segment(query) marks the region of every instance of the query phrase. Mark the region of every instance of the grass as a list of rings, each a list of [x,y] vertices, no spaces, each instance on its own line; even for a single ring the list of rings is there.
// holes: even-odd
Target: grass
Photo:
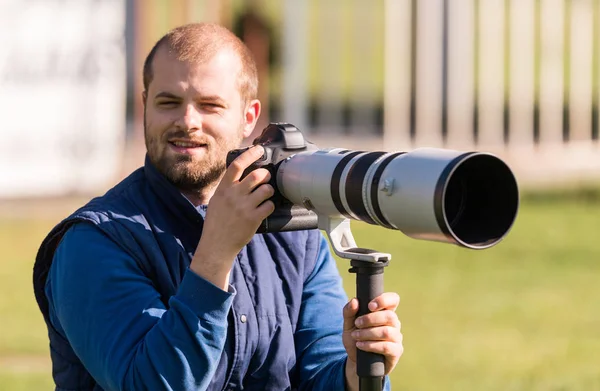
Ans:
[[[484,251],[468,250],[445,244],[413,240],[395,231],[353,222],[353,233],[359,245],[391,253],[393,257],[385,272],[385,289],[398,292],[403,297],[398,313],[402,321],[405,340],[405,353],[392,376],[393,390],[541,390],[600,390],[600,369],[598,362],[600,347],[600,283],[600,241],[597,228],[600,220],[599,192],[587,191],[575,196],[525,196],[513,231],[499,245]],[[54,221],[0,220],[0,246],[2,265],[0,272],[0,390],[52,390],[47,353],[46,331],[31,292],[31,269],[37,246]],[[349,294],[354,295],[354,276],[348,273],[348,260],[337,260]]]
[[[600,247],[596,228],[600,219],[599,204],[570,197],[562,201],[555,197],[532,196],[524,201],[514,228],[503,242],[489,250],[475,251],[437,243],[416,241],[389,230],[357,224],[353,230],[358,245],[392,253],[393,258],[385,273],[386,289],[397,291],[403,298],[398,312],[402,321],[405,340],[405,354],[393,376],[395,389],[426,390],[600,390],[600,371],[597,360],[600,349],[600,312],[596,309],[600,299],[598,286]],[[347,291],[353,292],[353,281],[348,280]]]
[[[32,288],[32,267],[38,245],[52,225],[53,221],[47,220],[36,221],[24,220],[0,220],[0,261],[2,266],[0,270],[0,326],[0,389],[8,391],[33,391],[54,389],[50,376],[50,367],[46,329],[34,298]]]

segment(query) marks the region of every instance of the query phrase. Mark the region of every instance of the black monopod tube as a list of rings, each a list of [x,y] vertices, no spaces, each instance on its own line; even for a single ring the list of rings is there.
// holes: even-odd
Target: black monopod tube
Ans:
[[[356,273],[356,288],[357,298],[359,302],[359,310],[357,316],[361,316],[370,312],[368,305],[370,301],[383,293],[384,285],[383,283],[384,269],[385,264],[378,262],[369,262],[352,260],[351,264],[352,266],[351,272]],[[384,356],[382,355],[363,351],[357,348],[357,373],[359,377],[359,387],[360,391],[380,391],[383,387],[383,378],[385,374]]]

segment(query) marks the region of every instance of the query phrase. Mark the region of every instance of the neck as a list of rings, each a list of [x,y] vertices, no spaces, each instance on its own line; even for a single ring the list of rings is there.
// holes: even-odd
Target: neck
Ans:
[[[196,190],[182,190],[182,194],[195,206],[206,205],[208,204],[216,189],[218,182],[213,184],[206,186],[204,188]]]

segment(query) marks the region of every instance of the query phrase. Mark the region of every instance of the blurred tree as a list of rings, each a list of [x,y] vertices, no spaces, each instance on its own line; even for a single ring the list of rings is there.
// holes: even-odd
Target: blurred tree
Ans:
[[[257,64],[259,80],[259,87],[258,96],[262,103],[262,113],[260,117],[255,130],[250,137],[250,141],[260,134],[263,128],[267,126],[270,120],[270,112],[271,108],[270,95],[270,85],[269,81],[272,68],[277,65],[277,56],[274,30],[265,16],[260,13],[261,5],[261,0],[252,0],[245,2],[240,12],[233,15],[231,29],[249,48],[253,54]]]

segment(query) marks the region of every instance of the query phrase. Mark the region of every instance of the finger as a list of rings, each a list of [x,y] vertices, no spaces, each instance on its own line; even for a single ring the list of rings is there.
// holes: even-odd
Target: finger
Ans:
[[[360,341],[377,341],[402,342],[402,335],[399,329],[394,327],[388,326],[382,326],[380,327],[375,327],[366,329],[362,329],[353,331],[351,335],[355,340]]]
[[[398,294],[394,292],[386,292],[377,297],[370,302],[368,306],[369,310],[376,311],[384,309],[395,310],[400,302],[400,298]]]
[[[231,182],[238,181],[241,177],[245,169],[257,160],[262,157],[264,152],[264,148],[259,145],[255,145],[244,152],[233,161],[227,169],[225,174],[224,179]]]
[[[253,209],[257,208],[259,205],[274,195],[274,189],[271,185],[267,184],[263,184],[258,187],[251,193],[248,195],[248,199],[249,207]]]
[[[344,325],[343,330],[346,331],[352,330],[354,327],[355,318],[359,308],[359,304],[357,299],[353,298],[344,306],[343,311]]]
[[[249,173],[244,179],[240,181],[241,186],[244,188],[247,194],[253,192],[256,188],[262,184],[268,183],[271,177],[271,173],[266,169],[262,168],[258,168]]]
[[[363,315],[355,319],[355,324],[357,328],[365,328],[381,326],[388,326],[395,327],[399,329],[401,328],[401,324],[396,313],[390,310],[384,310]]]
[[[256,218],[259,220],[263,220],[269,216],[275,209],[275,204],[271,201],[269,200],[264,202],[256,208],[256,214],[257,214]]]
[[[402,343],[398,342],[378,341],[356,341],[356,347],[361,350],[374,353],[383,355],[387,357],[393,357],[397,358],[401,356],[403,352],[403,347]]]

